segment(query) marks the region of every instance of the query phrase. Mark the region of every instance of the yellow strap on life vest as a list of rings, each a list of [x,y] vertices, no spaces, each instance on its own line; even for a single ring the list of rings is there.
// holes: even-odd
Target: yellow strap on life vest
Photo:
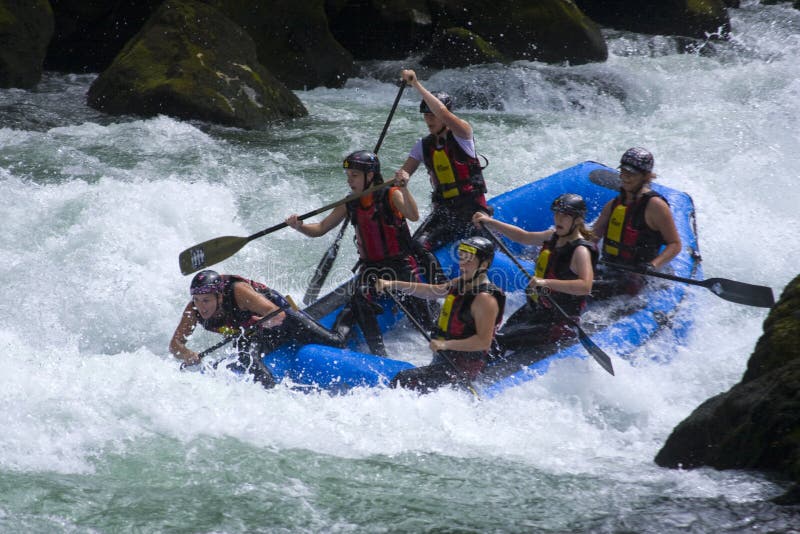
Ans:
[[[228,336],[232,336],[238,333],[239,333],[239,329],[234,328],[227,326],[222,326],[217,329],[217,332],[223,335]]]
[[[534,275],[537,278],[544,278],[546,273],[550,258],[551,254],[551,249],[543,249],[540,253],[537,259]],[[538,301],[538,293],[535,291],[527,292],[532,301]]]
[[[439,317],[437,322],[439,329],[443,332],[447,332],[448,328],[453,305],[456,295],[450,293],[445,299],[441,309]]]
[[[619,251],[618,247],[609,244],[609,240],[610,240],[616,243],[621,243],[622,232],[624,225],[627,208],[624,204],[619,204],[612,212],[609,220],[604,243],[604,252],[610,255],[615,256],[619,255]]]
[[[438,149],[433,151],[433,166],[437,181],[444,186],[450,186],[455,185],[456,181],[455,174],[450,161],[446,153],[443,149]],[[457,187],[449,188],[445,187],[442,194],[444,198],[448,199],[460,195]]]

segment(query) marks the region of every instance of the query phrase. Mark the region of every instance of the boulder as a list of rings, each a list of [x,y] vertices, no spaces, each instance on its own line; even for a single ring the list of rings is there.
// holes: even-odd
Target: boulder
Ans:
[[[258,62],[254,45],[247,33],[213,7],[194,0],[168,0],[156,11],[137,35],[125,46],[108,69],[101,74],[90,87],[87,101],[91,107],[112,114],[133,114],[147,116],[162,114],[185,119],[196,119],[245,128],[260,128],[273,121],[302,116],[308,114],[299,99]]]
[[[64,72],[100,72],[106,69],[131,37],[136,34],[163,0],[133,0],[109,2],[78,0],[51,0],[55,21],[55,32],[48,48],[44,66],[46,70],[52,70]]]
[[[730,31],[730,20],[723,0],[662,0],[645,4],[639,0],[575,0],[580,9],[600,24],[617,29],[656,35],[675,35],[703,39],[709,36],[726,39]]]
[[[720,469],[757,469],[770,471],[800,484],[800,342],[800,275],[786,287],[764,323],[764,332],[758,342],[741,382],[730,389],[704,402],[686,419],[675,428],[655,458],[657,464],[664,467],[685,468],[708,466]],[[784,504],[800,502],[800,492],[793,490],[779,500]]]
[[[607,46],[598,26],[569,0],[539,0],[535,2],[523,0],[431,0],[433,20],[437,26],[447,22],[449,26],[456,26],[468,29],[484,39],[501,53],[512,60],[526,59],[554,63],[567,62],[577,64],[606,60],[608,55]]]
[[[54,24],[53,14],[48,0],[30,0],[25,2],[9,0],[0,0],[0,88],[14,87],[27,89],[36,85],[41,78],[47,46],[53,34]]]
[[[330,30],[336,39],[358,60],[379,59],[404,59],[413,53],[428,49],[434,30],[427,0],[325,0],[325,8],[329,21]]]
[[[320,86],[331,87],[340,87],[357,72],[353,57],[334,37],[330,30],[323,0],[308,0],[300,2],[293,0],[274,0],[270,2],[253,2],[249,0],[203,0],[221,11],[245,30],[255,43],[259,61],[289,88],[302,89]]]
[[[475,64],[481,64],[507,61],[505,57],[481,37],[463,28],[449,28],[437,34],[434,38],[429,52],[422,59],[420,63],[424,66],[441,69],[462,67]]]

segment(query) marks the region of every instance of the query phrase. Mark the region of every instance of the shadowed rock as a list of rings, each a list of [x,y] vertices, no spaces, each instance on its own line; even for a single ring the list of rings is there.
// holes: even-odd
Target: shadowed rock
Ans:
[[[36,85],[41,79],[43,63],[47,47],[53,33],[54,24],[52,11],[47,0],[32,0],[24,2],[0,0],[0,88],[30,88]]]
[[[773,471],[800,484],[800,275],[786,287],[764,323],[764,332],[757,344],[742,380],[728,391],[706,401],[674,429],[655,459],[659,466],[688,468],[706,466],[722,469],[757,469]],[[799,502],[800,491],[794,490],[783,497],[782,503]]]

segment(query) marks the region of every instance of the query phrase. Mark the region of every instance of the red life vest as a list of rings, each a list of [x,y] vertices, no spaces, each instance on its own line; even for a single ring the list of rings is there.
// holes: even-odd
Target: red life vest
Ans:
[[[578,279],[578,275],[572,271],[570,267],[573,255],[577,247],[584,246],[590,250],[592,268],[594,271],[598,258],[598,252],[593,243],[583,239],[576,239],[560,247],[556,247],[558,236],[554,233],[550,240],[544,243],[537,260],[535,273],[537,277],[549,279],[570,280]],[[552,292],[549,296],[569,315],[579,315],[586,305],[587,297],[557,292]],[[535,292],[531,297],[533,301],[545,307],[549,307],[546,300],[539,300]]]
[[[195,311],[199,323],[207,330],[224,334],[230,334],[238,332],[242,328],[247,328],[257,321],[258,317],[250,311],[241,309],[236,303],[233,291],[235,283],[246,283],[250,285],[258,292],[262,294],[269,300],[278,306],[285,307],[289,304],[284,297],[264,284],[235,275],[219,275],[223,280],[222,302],[220,306],[220,312],[205,320]]]
[[[486,186],[479,160],[468,155],[457,142],[452,132],[448,131],[446,135],[444,146],[437,146],[437,136],[430,134],[422,140],[422,151],[425,165],[429,173],[433,190],[433,202],[439,202],[451,200],[461,197],[475,197],[481,205],[485,205]]]
[[[497,300],[499,308],[495,323],[495,330],[499,325],[504,314],[505,295],[501,289],[492,283],[488,282],[472,289],[469,293],[460,293],[457,287],[451,288],[442,307],[435,331],[434,337],[446,339],[464,339],[475,335],[477,331],[474,318],[471,313],[471,305],[478,293],[489,293]]]
[[[653,191],[648,191],[640,196],[633,204],[624,205],[624,193],[615,198],[612,204],[611,212],[603,241],[603,258],[617,262],[631,264],[636,264],[650,261],[658,255],[661,248],[666,242],[661,233],[648,227],[645,220],[645,211],[648,203],[652,198],[657,197],[665,201],[664,197]]]
[[[372,203],[365,207],[359,199],[346,203],[350,219],[355,229],[355,239],[361,261],[373,263],[391,259],[405,258],[411,254],[411,234],[405,219],[392,208],[390,200],[391,192],[399,188],[394,187],[376,192],[371,194]]]

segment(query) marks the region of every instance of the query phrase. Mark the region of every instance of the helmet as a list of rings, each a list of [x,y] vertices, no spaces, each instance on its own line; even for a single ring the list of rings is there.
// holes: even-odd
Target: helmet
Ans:
[[[651,172],[654,164],[654,159],[652,154],[646,149],[639,147],[633,147],[626,151],[621,158],[619,168],[633,172],[639,173],[644,172]]]
[[[480,263],[487,259],[491,265],[491,263],[494,257],[495,249],[494,244],[487,238],[480,236],[473,236],[463,240],[459,243],[458,250],[473,254],[478,258]]]
[[[587,210],[586,204],[583,198],[579,195],[572,193],[565,193],[556,198],[551,205],[551,211],[570,215],[574,217],[581,217],[585,218]]]
[[[221,293],[223,289],[224,283],[223,279],[216,271],[210,270],[203,270],[195,275],[190,286],[190,294],[193,295],[215,293]]]
[[[448,93],[441,91],[434,91],[430,93],[444,104],[448,110],[452,110],[453,103],[453,99]],[[419,109],[420,113],[432,113],[427,103],[423,99],[420,104]]]
[[[347,156],[343,162],[343,169],[354,169],[362,171],[366,174],[371,171],[376,175],[376,177],[380,175],[380,163],[376,154],[372,152],[363,150],[359,151],[356,151]]]

